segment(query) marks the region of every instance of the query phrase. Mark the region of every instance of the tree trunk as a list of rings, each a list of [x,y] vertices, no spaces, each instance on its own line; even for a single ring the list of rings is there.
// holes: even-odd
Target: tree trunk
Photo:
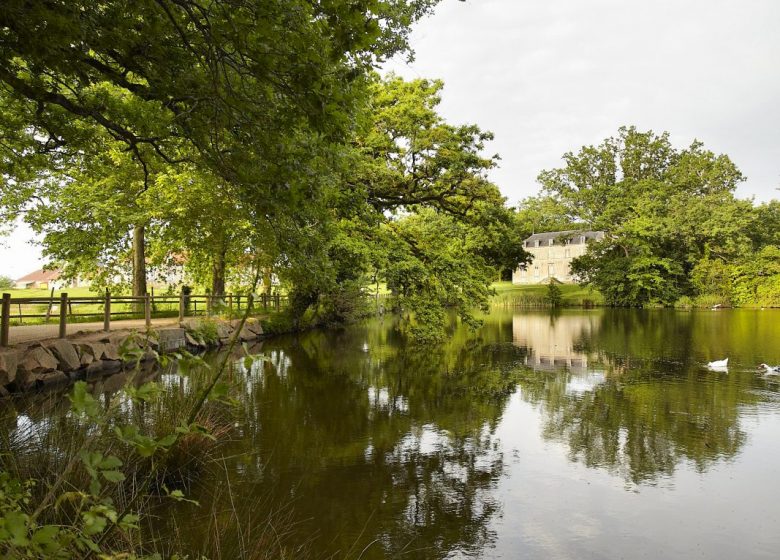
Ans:
[[[133,283],[132,287],[134,296],[141,296],[145,295],[147,291],[146,274],[145,249],[145,227],[142,225],[135,225],[133,231]]]
[[[223,247],[215,254],[212,266],[212,288],[211,293],[215,296],[221,296],[225,295],[225,276],[226,268],[225,264],[226,254],[226,249]]]
[[[272,267],[264,267],[262,273],[263,293],[270,295],[272,288]]]

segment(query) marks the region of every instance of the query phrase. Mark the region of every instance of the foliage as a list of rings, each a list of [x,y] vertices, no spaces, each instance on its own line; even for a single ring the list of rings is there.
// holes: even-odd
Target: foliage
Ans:
[[[780,306],[780,247],[770,245],[765,247],[755,254],[733,267],[732,276],[733,286],[733,299],[736,304],[750,304],[775,307]]]
[[[546,299],[550,306],[554,308],[560,307],[562,303],[562,293],[560,288],[555,280],[551,279],[548,285]]]
[[[404,310],[405,330],[422,341],[444,336],[444,308],[454,308],[465,322],[476,325],[470,310],[485,306],[490,295],[490,282],[501,268],[513,268],[528,257],[522,248],[522,235],[497,188],[486,180],[485,173],[494,166],[495,158],[480,155],[491,136],[473,125],[455,126],[446,123],[437,112],[442,82],[423,80],[405,81],[392,75],[371,85],[371,106],[366,110],[348,159],[350,167],[342,171],[344,189],[335,195],[333,212],[337,217],[321,247],[310,252],[302,272],[292,266],[289,272],[294,288],[295,316],[328,300],[326,315],[346,317],[355,313],[333,313],[333,301],[345,306],[345,295],[359,296],[358,285],[385,281]]]
[[[5,276],[0,276],[0,289],[10,289],[14,287],[15,286],[15,282],[12,278]]]
[[[747,234],[753,219],[751,202],[737,200],[732,193],[744,177],[726,155],[714,155],[695,140],[687,149],[676,149],[671,144],[668,133],[641,132],[632,127],[620,129],[617,137],[607,139],[599,145],[583,147],[578,153],[564,154],[564,167],[542,172],[538,178],[551,204],[559,205],[568,217],[583,228],[607,231],[604,241],[592,245],[585,256],[574,260],[573,269],[584,281],[597,287],[609,304],[635,306],[650,304],[668,305],[684,295],[694,295],[714,270],[712,266],[696,265],[703,259],[733,261],[750,249],[751,241]]]

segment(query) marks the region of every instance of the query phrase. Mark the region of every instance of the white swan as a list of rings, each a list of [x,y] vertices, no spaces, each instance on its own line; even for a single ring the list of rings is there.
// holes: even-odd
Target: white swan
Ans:
[[[765,375],[780,375],[780,366],[770,366],[764,363],[763,363],[758,366],[759,368],[763,368],[764,370]]]
[[[724,358],[726,359],[713,361],[707,364],[707,367],[713,369],[720,369],[727,368],[728,366],[728,358]]]

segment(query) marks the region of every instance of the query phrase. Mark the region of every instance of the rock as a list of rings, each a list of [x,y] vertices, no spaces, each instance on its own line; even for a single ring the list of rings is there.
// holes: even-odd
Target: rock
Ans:
[[[187,342],[185,335],[185,330],[182,328],[167,328],[158,330],[159,340],[159,351],[163,353],[172,351],[186,346]]]
[[[246,342],[254,340],[257,338],[257,334],[249,330],[246,326],[239,332],[239,341]]]
[[[227,323],[220,322],[216,324],[217,335],[221,342],[226,342],[230,337],[233,332],[233,329],[231,325]]]
[[[104,346],[102,358],[104,360],[108,360],[119,361],[120,357],[119,346],[114,343],[105,343]]]
[[[71,382],[69,377],[64,371],[54,371],[41,376],[39,382],[44,388],[53,388],[67,385]]]
[[[47,345],[48,350],[57,358],[59,369],[63,372],[68,372],[77,369],[81,366],[81,362],[77,352],[73,346],[69,341],[62,339],[55,340]]]
[[[78,350],[81,356],[82,365],[88,365],[93,362],[102,360],[104,358],[105,348],[105,344],[101,342],[84,342],[78,344]]]
[[[245,327],[257,336],[257,337],[262,336],[263,332],[262,325],[260,321],[256,319],[248,319],[245,325]]]
[[[205,348],[206,344],[201,340],[195,338],[190,332],[185,332],[185,338],[187,345],[196,348]]]
[[[87,366],[90,364],[94,361],[94,357],[91,353],[87,352],[82,352],[79,357],[82,368],[83,366]]]
[[[16,383],[23,389],[28,389],[32,387],[46,374],[57,370],[58,362],[56,358],[45,348],[38,344],[30,347],[25,351],[18,365],[17,370]]]
[[[193,334],[186,332],[184,334],[184,338],[187,342],[187,346],[191,346],[194,348],[205,348],[207,343],[203,342],[200,338],[196,338]]]
[[[0,387],[4,386],[14,381],[16,377],[19,360],[19,352],[15,350],[8,350],[0,353]]]

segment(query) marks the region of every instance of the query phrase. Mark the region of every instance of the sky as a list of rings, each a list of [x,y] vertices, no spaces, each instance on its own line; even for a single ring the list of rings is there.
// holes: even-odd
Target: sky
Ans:
[[[727,153],[748,178],[737,190],[737,196],[763,201],[780,197],[780,3],[774,0],[467,0],[443,0],[433,15],[418,23],[410,39],[417,56],[411,64],[397,58],[383,67],[407,78],[440,78],[446,83],[439,112],[453,124],[474,123],[496,135],[487,152],[500,154],[501,164],[490,176],[512,204],[539,191],[536,177],[541,170],[560,166],[562,154],[615,135],[621,125],[636,125],[640,130],[668,131],[675,146],[684,147],[696,138],[715,153]],[[0,244],[0,274],[16,278],[40,267],[40,249],[29,244],[33,233],[22,226]]]

